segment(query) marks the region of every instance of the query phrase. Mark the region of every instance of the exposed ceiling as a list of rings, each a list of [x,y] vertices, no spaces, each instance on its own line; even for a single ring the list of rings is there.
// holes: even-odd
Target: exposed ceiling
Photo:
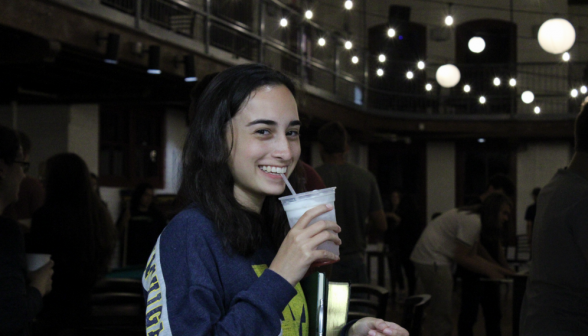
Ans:
[[[181,77],[167,74],[155,75],[147,74],[145,67],[121,62],[115,65],[105,63],[101,55],[37,37],[28,33],[0,26],[0,45],[3,46],[0,55],[0,103],[15,101],[22,103],[101,103],[105,102],[162,103],[169,105],[187,106],[190,91],[194,83],[186,83]]]

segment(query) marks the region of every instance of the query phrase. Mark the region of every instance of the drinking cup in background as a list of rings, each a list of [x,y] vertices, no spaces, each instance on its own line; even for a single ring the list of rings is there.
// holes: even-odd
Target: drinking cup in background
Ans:
[[[335,199],[335,191],[336,187],[332,187],[333,188],[320,189],[279,198],[286,212],[290,227],[294,226],[305,212],[319,205],[330,204],[334,207],[332,210],[314,218],[308,225],[311,225],[321,220],[326,220],[336,222],[334,203]],[[331,241],[326,241],[318,246],[317,249],[329,251],[339,256],[339,246]]]
[[[27,255],[26,253],[27,267],[28,271],[35,271],[37,270],[46,264],[50,261],[51,256],[50,254],[46,254],[28,253]]]

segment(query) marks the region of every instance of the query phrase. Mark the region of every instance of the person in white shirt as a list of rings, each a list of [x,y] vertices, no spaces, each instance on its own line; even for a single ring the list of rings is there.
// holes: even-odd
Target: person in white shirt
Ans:
[[[513,272],[509,269],[503,267],[496,262],[479,243],[481,234],[498,237],[504,223],[508,220],[511,210],[511,203],[507,196],[501,193],[493,193],[484,199],[482,204],[473,206],[449,210],[428,224],[416,245],[411,255],[411,259],[414,263],[417,275],[423,285],[424,292],[431,295],[430,324],[434,328],[430,334],[441,336],[451,335],[453,330],[451,301],[453,289],[452,269],[457,264],[477,273],[483,274],[492,279],[501,279]]]

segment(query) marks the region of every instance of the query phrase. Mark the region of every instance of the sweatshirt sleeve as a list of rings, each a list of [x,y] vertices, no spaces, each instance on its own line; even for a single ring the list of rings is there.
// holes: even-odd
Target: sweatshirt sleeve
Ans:
[[[224,285],[228,282],[240,281],[244,275],[235,273],[231,279],[222,278],[220,269],[229,266],[222,260],[228,256],[219,250],[220,242],[210,231],[210,227],[190,223],[190,225],[177,225],[176,218],[164,231],[156,244],[144,274],[143,283],[147,298],[146,329],[147,335],[188,335],[192,336],[209,335],[257,335],[279,336],[281,328],[282,312],[296,294],[296,290],[284,279],[276,273],[267,269],[247,287],[231,298],[224,297]],[[198,234],[193,234],[191,226],[198,226]]]
[[[1,223],[0,236],[0,326],[2,326],[2,334],[18,334],[28,327],[35,317],[40,312],[42,305],[42,296],[38,290],[27,285],[26,273],[23,268],[24,262],[24,252],[23,241],[17,225],[8,227],[5,223]]]

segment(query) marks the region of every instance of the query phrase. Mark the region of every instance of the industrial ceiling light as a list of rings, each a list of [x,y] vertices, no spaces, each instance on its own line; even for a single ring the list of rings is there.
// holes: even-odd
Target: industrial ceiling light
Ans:
[[[160,48],[161,47],[153,45],[149,47],[148,54],[148,68],[147,73],[151,74],[155,74],[157,75],[161,74],[160,65]]]
[[[104,62],[110,64],[118,64],[118,55],[120,40],[120,34],[110,33],[106,36],[102,36],[98,32],[97,39],[97,43],[100,43],[100,41],[105,40],[107,41],[107,47],[106,52],[104,55]]]
[[[194,82],[198,80],[197,76],[196,78],[195,63],[194,56],[189,54],[188,55],[184,55],[182,59],[176,58],[174,63],[177,68],[179,63],[183,63],[184,67],[184,81],[187,82]]]

